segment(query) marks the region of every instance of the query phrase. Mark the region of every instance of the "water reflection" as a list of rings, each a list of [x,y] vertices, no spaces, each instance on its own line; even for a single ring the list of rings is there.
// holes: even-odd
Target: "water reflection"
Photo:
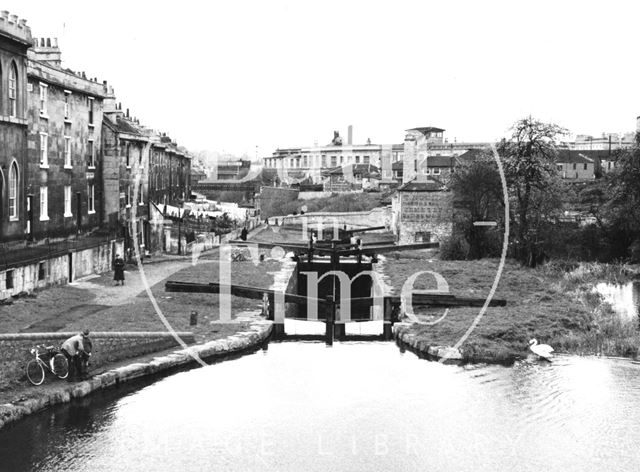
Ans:
[[[640,393],[640,365],[607,359],[559,357],[553,364],[517,363],[512,369],[499,366],[450,366],[423,361],[409,353],[401,354],[393,343],[337,343],[329,350],[321,343],[274,343],[266,352],[171,376],[123,397],[99,397],[85,404],[51,410],[0,432],[0,465],[10,453],[16,456],[9,470],[205,470],[316,471],[339,470],[494,471],[498,470],[567,471],[640,470],[638,397]],[[27,442],[38,445],[21,454],[14,454]]]
[[[632,321],[639,317],[640,303],[640,281],[634,281],[623,285],[604,283],[599,283],[593,289],[603,297],[621,317],[623,321]]]

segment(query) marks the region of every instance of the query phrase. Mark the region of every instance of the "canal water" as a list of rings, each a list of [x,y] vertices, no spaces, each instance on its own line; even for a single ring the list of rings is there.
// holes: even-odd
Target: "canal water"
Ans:
[[[635,281],[624,284],[599,283],[594,287],[594,291],[600,294],[605,301],[609,303],[614,311],[619,314],[621,320],[625,322],[638,322],[640,315],[640,281]]]
[[[460,367],[425,361],[408,352],[402,353],[395,344],[380,342],[341,342],[328,349],[323,343],[286,342],[269,344],[268,349],[236,359],[100,394],[69,405],[55,407],[0,430],[0,469],[10,471],[216,471],[502,471],[640,471],[640,366],[629,361],[597,358],[559,357],[552,363],[520,362],[513,367],[491,366]]]

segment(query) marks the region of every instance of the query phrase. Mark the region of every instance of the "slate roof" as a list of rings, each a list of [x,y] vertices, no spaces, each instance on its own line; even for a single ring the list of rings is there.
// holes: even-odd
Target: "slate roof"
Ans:
[[[442,191],[447,190],[443,183],[438,180],[432,179],[425,181],[417,181],[415,179],[400,186],[397,190],[403,192],[429,192]]]
[[[427,133],[434,132],[444,132],[445,130],[440,128],[434,127],[416,127],[418,128],[414,128],[406,130],[407,131],[418,131],[426,135]]]
[[[566,163],[570,164],[577,163],[595,163],[596,160],[605,159],[612,159],[609,155],[608,151],[592,151],[570,150],[561,150],[556,160],[559,163]]]

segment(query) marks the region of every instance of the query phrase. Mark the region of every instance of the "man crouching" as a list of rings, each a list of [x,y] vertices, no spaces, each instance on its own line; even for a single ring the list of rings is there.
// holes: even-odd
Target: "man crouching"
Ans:
[[[90,331],[86,329],[81,332],[69,338],[62,344],[61,351],[67,359],[69,366],[69,370],[68,381],[76,381],[88,377],[87,366],[89,357],[91,356],[92,344],[89,335]]]

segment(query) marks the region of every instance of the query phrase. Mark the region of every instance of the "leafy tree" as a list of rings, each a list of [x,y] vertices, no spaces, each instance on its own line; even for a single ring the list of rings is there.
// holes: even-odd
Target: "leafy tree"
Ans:
[[[618,248],[619,252],[616,256],[621,257],[630,257],[634,260],[640,260],[640,133],[637,132],[634,147],[618,155],[615,169],[606,178],[606,187],[605,192],[606,202],[602,207],[601,211],[594,211],[601,225],[605,227],[609,238],[613,246]]]
[[[467,258],[475,259],[487,256],[493,256],[496,248],[495,240],[500,239],[500,235],[496,233],[496,229],[491,229],[473,224],[478,221],[501,221],[504,207],[501,179],[493,157],[488,153],[484,153],[472,162],[466,162],[456,167],[456,171],[452,174],[449,184],[455,196],[456,207],[461,207],[465,210],[456,212],[456,231],[462,234],[468,245],[468,251]]]
[[[541,224],[546,224],[554,204],[559,208],[559,202],[555,201],[557,196],[555,192],[550,193],[549,190],[556,187],[557,174],[555,162],[557,154],[556,141],[557,136],[567,133],[565,129],[555,124],[542,122],[529,117],[517,121],[512,128],[511,139],[503,139],[498,146],[498,151],[502,160],[515,218],[513,218],[515,236],[512,241],[514,246],[516,259],[531,267],[535,266],[543,256],[539,232]]]

